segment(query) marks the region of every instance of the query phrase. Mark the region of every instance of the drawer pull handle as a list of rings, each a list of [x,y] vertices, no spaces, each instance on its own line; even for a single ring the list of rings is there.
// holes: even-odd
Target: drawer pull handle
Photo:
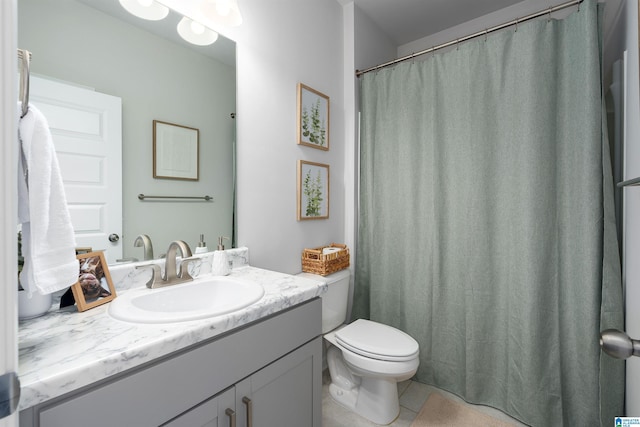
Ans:
[[[236,416],[235,411],[229,408],[227,408],[225,412],[225,413],[229,418],[229,426],[232,427],[236,427]]]
[[[246,405],[246,407],[247,427],[251,427],[253,426],[252,417],[252,400],[246,396],[242,398],[242,402]]]

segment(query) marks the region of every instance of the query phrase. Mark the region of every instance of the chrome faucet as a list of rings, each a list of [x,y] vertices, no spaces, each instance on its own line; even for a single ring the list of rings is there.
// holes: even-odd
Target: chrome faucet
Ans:
[[[167,251],[165,262],[165,272],[162,276],[161,267],[156,264],[149,264],[137,266],[137,269],[152,268],[152,277],[146,284],[148,288],[157,288],[192,281],[193,277],[189,274],[188,269],[189,263],[199,258],[192,257],[192,253],[187,243],[183,241],[180,240],[171,242]],[[177,264],[177,253],[179,249],[182,258],[179,271]]]
[[[151,240],[149,236],[145,234],[141,234],[136,237],[134,243],[134,247],[143,247],[144,253],[144,260],[150,260],[154,259],[153,252],[153,248]]]

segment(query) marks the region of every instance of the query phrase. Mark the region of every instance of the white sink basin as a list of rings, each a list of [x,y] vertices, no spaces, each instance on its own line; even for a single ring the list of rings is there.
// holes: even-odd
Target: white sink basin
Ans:
[[[168,323],[200,319],[227,314],[244,308],[260,300],[264,294],[263,286],[254,282],[231,277],[219,276],[212,276],[193,280],[194,281],[157,289],[142,288],[129,291],[121,296],[117,296],[109,305],[108,312],[113,318],[129,322],[140,323]]]

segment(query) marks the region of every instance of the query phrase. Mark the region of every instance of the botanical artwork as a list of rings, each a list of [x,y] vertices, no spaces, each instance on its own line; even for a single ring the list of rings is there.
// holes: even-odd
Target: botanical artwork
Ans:
[[[78,311],[83,311],[105,303],[114,299],[116,295],[115,290],[103,252],[91,252],[77,255],[78,263],[79,267],[78,280],[72,287],[73,295],[78,306]]]
[[[298,87],[298,145],[305,145],[324,150],[329,150],[329,97],[299,82]]]
[[[298,165],[298,220],[315,219],[324,219],[329,217],[329,165],[327,165],[299,160]]]

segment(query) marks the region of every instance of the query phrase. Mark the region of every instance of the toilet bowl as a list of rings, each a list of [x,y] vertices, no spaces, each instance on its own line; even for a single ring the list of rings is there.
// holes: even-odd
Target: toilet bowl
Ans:
[[[302,272],[300,276],[326,282],[329,290],[322,295],[323,315],[323,336],[327,345],[326,358],[331,378],[329,389],[332,398],[346,408],[351,410],[377,424],[385,425],[391,423],[399,414],[399,400],[397,390],[397,383],[411,378],[417,370],[419,363],[419,345],[411,336],[393,327],[364,319],[359,319],[349,324],[345,324],[350,274],[347,269],[325,277]]]

